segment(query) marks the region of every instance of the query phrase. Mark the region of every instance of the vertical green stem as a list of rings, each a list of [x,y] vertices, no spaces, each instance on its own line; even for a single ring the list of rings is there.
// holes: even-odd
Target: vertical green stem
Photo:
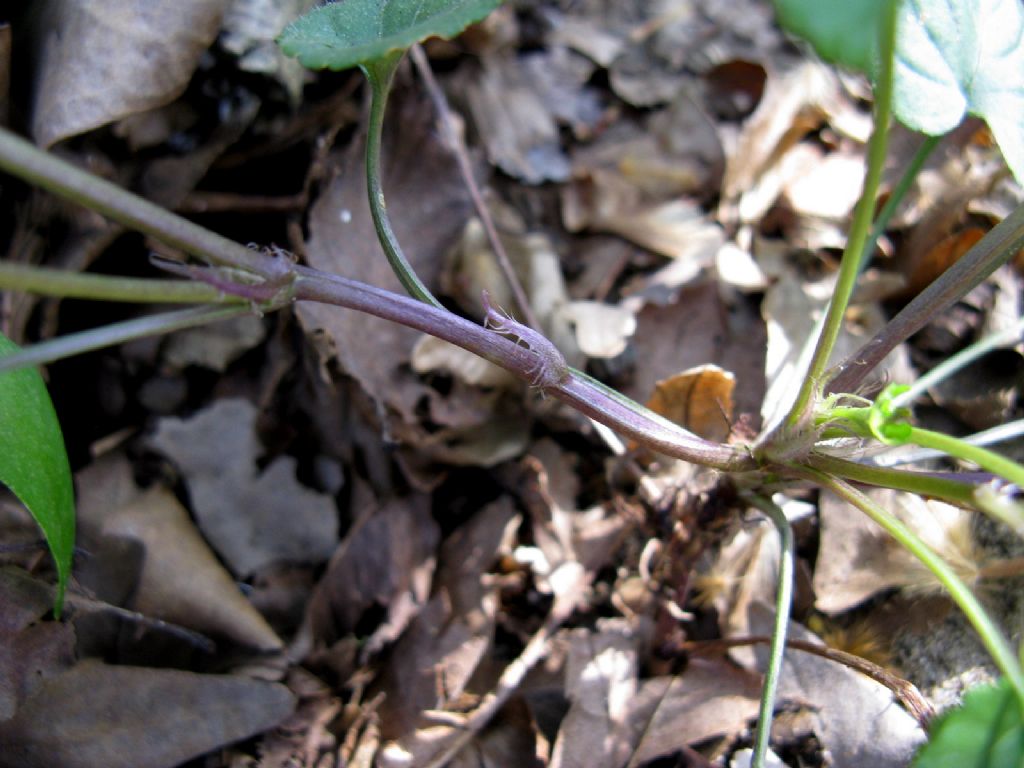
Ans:
[[[795,549],[792,529],[782,509],[766,498],[753,494],[746,499],[768,517],[776,527],[780,535],[780,560],[774,624],[769,653],[769,659],[762,688],[759,710],[759,719],[754,741],[752,763],[753,768],[763,768],[764,762],[769,744],[773,715],[786,640],[792,597],[795,555]]]
[[[384,116],[387,102],[393,80],[404,51],[400,51],[388,55],[384,58],[360,66],[366,77],[371,89],[371,104],[367,133],[366,156],[366,172],[369,206],[378,238],[394,272],[408,293],[419,300],[440,308],[444,308],[419,278],[404,254],[392,227],[386,208],[386,204],[381,182],[381,148]]]
[[[880,33],[881,64],[875,91],[874,129],[869,144],[868,167],[862,192],[854,217],[842,259],[836,285],[810,365],[794,403],[785,421],[787,427],[796,427],[804,417],[816,392],[823,384],[826,367],[842,326],[844,316],[855,285],[874,211],[875,200],[884,166],[891,109],[896,18],[896,2],[888,2]]]
[[[867,264],[871,253],[877,240],[885,230],[889,222],[925,163],[940,141],[942,136],[928,136],[921,144],[894,188],[875,220],[867,239],[859,267],[861,271]]]
[[[944,587],[974,627],[986,649],[1015,692],[1024,707],[1024,672],[1008,641],[971,591],[948,564],[932,550],[908,527],[861,492],[845,482],[808,468],[797,468],[801,474],[836,494],[862,511],[890,534],[906,549],[925,565]]]

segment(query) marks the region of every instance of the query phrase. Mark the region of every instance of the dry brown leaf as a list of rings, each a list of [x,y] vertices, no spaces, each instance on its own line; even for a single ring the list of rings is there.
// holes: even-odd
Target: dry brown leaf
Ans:
[[[220,563],[199,534],[186,511],[170,491],[157,486],[129,504],[108,511],[102,531],[104,535],[137,541],[144,547],[145,555],[130,606],[144,615],[169,621],[201,632],[228,637],[247,646],[264,651],[280,650],[282,642],[263,618],[242,595],[233,579]]]
[[[390,752],[403,752],[415,756],[413,764],[426,765],[428,755],[438,754],[447,740],[422,735],[416,727],[428,725],[421,718],[426,710],[446,708],[465,693],[470,679],[491,647],[497,602],[497,585],[487,584],[484,577],[508,543],[519,521],[510,501],[503,498],[482,509],[447,538],[441,548],[431,598],[396,644],[382,673],[380,684],[386,695],[380,711],[383,737],[397,742]]]
[[[722,189],[722,201],[718,215],[725,222],[733,222],[742,210],[741,221],[758,221],[774,200],[775,195],[766,195],[757,191],[758,183],[770,169],[784,158],[788,150],[808,132],[820,124],[839,97],[839,82],[832,70],[821,63],[805,61],[784,72],[770,71],[763,98],[755,111],[745,123],[735,147],[728,154]],[[748,195],[756,195],[759,201],[756,206],[743,200]],[[774,189],[781,192],[781,184],[775,183]]]
[[[630,717],[639,739],[627,766],[634,768],[676,751],[685,745],[695,744],[714,737],[733,736],[745,730],[757,712],[761,681],[757,676],[739,669],[722,659],[710,660],[696,658],[691,660],[682,674],[668,678],[660,677],[643,681],[636,697]]]
[[[315,0],[231,0],[226,9],[219,43],[226,50],[237,56],[239,70],[273,76],[285,87],[292,102],[297,103],[301,96],[302,86],[308,72],[297,59],[285,55],[276,43],[276,39],[286,25],[316,6]]]
[[[596,631],[581,629],[568,632],[570,643],[565,672],[565,693],[572,704],[562,723],[552,751],[550,768],[621,768],[633,750],[629,717],[638,689],[638,647],[640,639],[636,630],[629,622],[617,619],[598,620]]]
[[[166,418],[160,421],[150,444],[172,460],[179,468],[188,486],[193,509],[202,532],[236,575],[245,576],[278,561],[321,562],[329,558],[338,540],[337,510],[332,499],[300,484],[295,476],[296,460],[287,456],[277,457],[260,473],[255,464],[261,450],[255,432],[256,409],[247,400],[222,398],[188,419]]]
[[[73,664],[75,656],[75,632],[68,622],[41,621],[52,608],[53,598],[51,587],[36,581],[25,572],[10,566],[0,567],[0,723],[13,717],[21,703],[49,678],[62,672]]]
[[[0,724],[0,765],[4,768],[170,768],[217,748],[275,727],[294,710],[294,696],[282,685],[223,675],[202,675],[174,670],[111,666],[87,660],[58,676],[45,680],[23,704],[14,718]]]
[[[878,526],[853,507],[830,494],[823,494],[820,503],[821,532],[818,559],[814,574],[814,588],[817,596],[816,607],[826,613],[839,613],[854,607],[880,591],[895,588],[909,589],[914,592],[934,592],[940,589],[934,575]],[[976,580],[981,556],[970,529],[971,513],[937,501],[927,501],[919,497],[885,489],[870,489],[865,492],[876,502],[907,525],[954,568],[969,585]]]
[[[429,497],[420,494],[379,503],[365,483],[356,481],[350,505],[356,521],[331,559],[326,572],[314,591],[307,610],[307,641],[319,646],[330,645],[354,632],[366,612],[378,607],[386,610],[385,618],[366,641],[367,652],[374,652],[398,637],[427,600],[435,567],[435,552],[440,536],[439,528],[429,514]]]
[[[905,768],[926,736],[915,719],[894,701],[890,691],[878,683],[839,663],[813,654],[787,651],[779,678],[779,703],[800,706],[810,720],[821,745],[830,755],[835,766],[869,766],[881,768]],[[772,630],[773,612],[764,605],[752,612],[751,632],[767,636]],[[821,641],[799,624],[790,623],[788,637],[814,644]],[[759,668],[763,669],[767,659],[767,646],[759,645],[754,647],[758,657]]]
[[[561,147],[558,125],[548,103],[538,91],[521,58],[507,55],[493,55],[483,59],[481,72],[464,86],[471,115],[486,148],[489,160],[503,171],[527,184],[564,181],[569,177],[570,164]]]
[[[166,104],[184,91],[200,58],[217,35],[228,0],[192,0],[167,6],[136,0],[50,0],[45,13],[46,22],[38,31],[39,66],[34,87],[34,106],[31,119],[31,132],[37,143],[45,147],[63,139],[95,128],[127,116]]]
[[[654,390],[656,382],[684,370],[705,364],[714,364],[733,372],[736,377],[736,387],[733,394],[736,411],[740,413],[756,413],[764,394],[764,375],[765,325],[753,312],[741,304],[733,308],[727,306],[717,286],[710,282],[683,288],[668,306],[646,305],[637,315],[638,326],[632,342],[637,366],[625,393],[636,400],[645,401]]]
[[[413,447],[416,454],[401,457],[411,475],[427,470],[431,462],[494,463],[521,450],[530,426],[520,412],[513,417],[497,393],[480,394],[465,387],[444,395],[421,380],[409,366],[419,332],[363,314],[318,304],[301,303],[295,311],[309,337],[323,337],[319,346],[323,363],[335,355],[343,371],[353,377],[378,406],[383,428],[392,439]],[[420,278],[429,286],[437,286],[446,253],[462,232],[471,204],[457,166],[434,129],[430,104],[399,89],[392,97],[383,148],[383,184],[399,241]],[[308,258],[311,265],[404,294],[378,244],[366,200],[362,147],[357,143],[345,157],[345,170],[322,194],[311,213]],[[447,428],[435,432],[436,424]]]
[[[648,408],[706,439],[724,443],[730,434],[733,414],[732,392],[735,386],[735,376],[715,365],[702,365],[657,382],[653,394],[646,404]]]

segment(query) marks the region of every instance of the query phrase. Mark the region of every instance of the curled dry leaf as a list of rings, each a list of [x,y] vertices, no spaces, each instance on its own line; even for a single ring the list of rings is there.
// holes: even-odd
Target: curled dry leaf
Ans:
[[[706,439],[723,443],[730,435],[733,416],[732,394],[735,386],[735,375],[714,365],[702,365],[657,382],[653,394],[646,404],[648,408]]]
[[[77,473],[78,513],[83,529],[83,545],[95,555],[84,560],[78,569],[78,578],[97,598],[136,610],[141,614],[183,626],[205,634],[228,638],[247,647],[269,652],[283,647],[280,639],[240,591],[236,583],[202,537],[188,513],[169,490],[158,486],[144,492],[134,483],[132,468],[123,454],[114,453],[97,460]]]
[[[827,113],[836,109],[839,96],[839,82],[833,71],[821,63],[805,61],[786,71],[770,71],[764,95],[756,110],[745,123],[737,143],[728,154],[722,189],[722,201],[718,215],[724,222],[740,221],[757,222],[772,204],[781,188],[775,181],[771,181],[776,194],[766,195],[757,188],[770,169],[781,161],[792,146],[824,120]],[[758,201],[756,207],[746,200],[747,196]]]

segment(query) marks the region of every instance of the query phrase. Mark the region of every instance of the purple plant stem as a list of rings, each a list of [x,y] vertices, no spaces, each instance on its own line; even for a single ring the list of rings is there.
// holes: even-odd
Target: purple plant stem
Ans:
[[[538,379],[538,353],[474,322],[414,299],[342,277],[301,266],[295,266],[294,299],[315,301],[353,309],[416,329],[461,347],[511,372],[528,383]],[[677,458],[724,470],[745,471],[758,468],[755,459],[743,448],[707,441],[653,414],[648,415],[629,405],[625,398],[617,397],[585,375],[570,368],[567,375],[548,376],[541,372],[539,380],[550,385],[541,387],[543,392],[566,403],[588,416],[658,452]]]

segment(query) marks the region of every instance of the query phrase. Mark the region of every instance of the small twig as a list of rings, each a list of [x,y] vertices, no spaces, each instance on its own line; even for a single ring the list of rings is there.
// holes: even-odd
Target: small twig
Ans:
[[[417,44],[411,48],[411,57],[435,106],[447,143],[455,158],[500,268],[509,286],[526,325],[536,330],[541,328],[509,259],[475,179],[470,161],[463,138],[456,128],[447,99],[436,79],[421,45]]]
[[[836,662],[856,671],[890,690],[903,706],[917,721],[926,732],[936,713],[932,706],[912,683],[890,672],[884,668],[866,659],[844,651],[800,640],[788,639],[786,643],[787,648],[815,655]],[[709,655],[723,652],[730,648],[770,643],[772,638],[768,636],[750,636],[704,641],[690,641],[682,644],[679,650],[698,655]]]

